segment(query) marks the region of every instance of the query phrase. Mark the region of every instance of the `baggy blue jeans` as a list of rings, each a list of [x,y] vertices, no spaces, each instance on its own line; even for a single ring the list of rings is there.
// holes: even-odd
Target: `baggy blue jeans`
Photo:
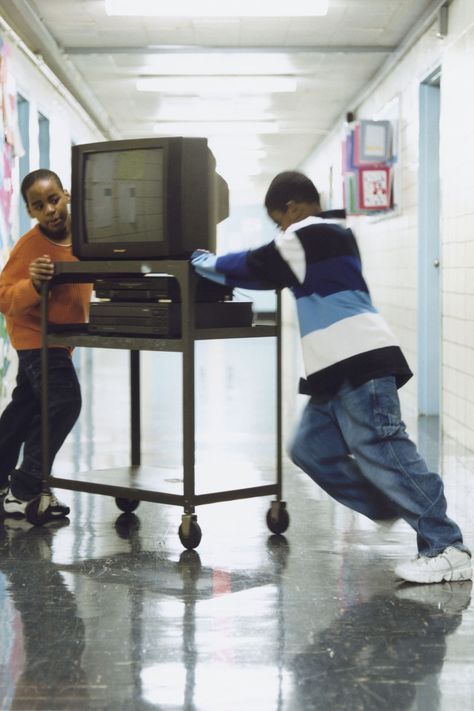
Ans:
[[[41,491],[42,475],[41,365],[41,349],[18,350],[19,365],[17,377],[11,400],[0,417],[0,485],[4,486],[10,476],[10,485],[15,496],[25,500],[31,499]],[[66,348],[50,348],[48,352],[49,454],[50,468],[56,455],[78,418],[82,404],[80,387],[70,353]],[[22,448],[24,453],[20,465],[16,469]]]
[[[450,545],[466,551],[460,529],[447,515],[443,483],[439,474],[430,471],[407,434],[405,425],[401,419],[399,398],[394,377],[381,377],[369,381],[356,388],[346,381],[330,402],[320,404],[311,399],[305,408],[290,450],[291,459],[335,500],[373,520],[380,520],[401,517],[416,531],[418,550],[421,555],[434,556]]]

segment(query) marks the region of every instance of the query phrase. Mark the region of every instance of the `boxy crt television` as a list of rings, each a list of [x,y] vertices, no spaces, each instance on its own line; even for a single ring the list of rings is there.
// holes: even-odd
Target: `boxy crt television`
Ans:
[[[163,258],[177,259],[189,257],[195,249],[202,248],[214,252],[216,247],[216,225],[228,216],[228,185],[216,171],[215,159],[205,138],[183,137],[154,137],[150,138],[107,141],[72,146],[71,207],[73,253],[79,260],[99,260]]]

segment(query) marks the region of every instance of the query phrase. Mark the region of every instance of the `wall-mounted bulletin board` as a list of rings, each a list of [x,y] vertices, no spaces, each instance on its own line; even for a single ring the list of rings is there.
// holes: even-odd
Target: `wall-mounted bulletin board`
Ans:
[[[23,153],[18,127],[16,91],[15,83],[8,66],[10,51],[9,46],[0,35],[0,270],[6,261],[14,240],[12,231],[13,227],[14,193],[15,159]],[[0,399],[5,393],[5,380],[11,359],[12,351],[6,331],[3,315],[0,314]]]
[[[344,139],[342,145],[342,166],[344,203],[347,214],[353,215],[370,214],[378,215],[390,213],[398,206],[398,122],[398,99],[390,103],[383,111],[387,116],[370,119],[359,119],[346,124]]]

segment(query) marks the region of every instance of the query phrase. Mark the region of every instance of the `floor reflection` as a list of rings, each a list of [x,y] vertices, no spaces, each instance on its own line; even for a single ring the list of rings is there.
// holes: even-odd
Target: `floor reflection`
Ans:
[[[447,636],[454,633],[462,622],[462,613],[471,604],[471,581],[459,584],[440,584],[421,590],[419,586],[403,586],[394,594],[378,594],[345,610],[300,653],[296,655],[292,663],[296,682],[297,708],[302,708],[341,711],[351,710],[377,711],[383,707],[392,711],[409,711],[418,696],[417,708],[429,711],[438,711],[441,707],[441,692],[437,683],[447,652]]]
[[[262,708],[269,708],[268,701],[274,696],[277,673],[271,656],[262,663],[262,645],[267,643],[262,638],[253,651],[254,660],[251,664],[247,640],[256,636],[256,630],[248,629],[244,611],[240,610],[240,594],[249,595],[252,602],[252,618],[258,607],[266,626],[272,620],[277,625],[282,623],[282,611],[276,589],[290,549],[284,537],[270,537],[267,543],[268,564],[261,570],[232,571],[204,566],[197,551],[183,551],[177,560],[171,560],[162,554],[143,550],[139,518],[133,514],[121,514],[114,525],[121,539],[130,542],[129,551],[101,558],[82,560],[78,563],[60,566],[63,572],[79,575],[113,589],[122,588],[129,606],[130,638],[123,641],[124,652],[129,656],[129,677],[126,687],[122,688],[123,679],[115,679],[113,689],[107,689],[107,708],[129,708],[132,702],[136,708],[185,709],[189,711],[242,708],[242,693],[237,692],[238,701],[227,700],[230,682],[235,683],[238,677],[252,675],[259,682],[261,694],[268,696]],[[245,658],[239,659],[240,653],[235,647],[235,641],[225,641],[231,615],[239,620],[240,630],[232,629],[239,642],[245,644]],[[208,602],[214,602],[227,595],[229,603],[210,613]],[[248,678],[248,694],[255,695],[254,680]],[[283,639],[284,630],[280,627],[271,635]],[[207,661],[203,650],[207,647],[214,650]],[[112,657],[107,664],[118,664]],[[269,682],[263,681],[265,671]]]
[[[9,670],[10,677],[5,672],[0,696],[2,709],[22,710],[37,709],[83,709],[88,707],[88,690],[82,661],[85,645],[85,625],[79,615],[75,595],[68,589],[61,574],[51,560],[51,543],[56,530],[70,522],[56,522],[56,529],[33,527],[25,522],[10,520],[0,526],[0,570],[3,603],[2,627],[6,632],[2,651],[4,670]]]

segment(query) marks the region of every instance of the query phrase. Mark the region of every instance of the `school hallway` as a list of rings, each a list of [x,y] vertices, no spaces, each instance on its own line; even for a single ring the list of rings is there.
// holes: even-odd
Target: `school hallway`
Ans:
[[[253,336],[204,334],[197,323],[175,341],[140,314],[137,322],[104,320],[111,338],[91,335],[90,347],[75,344],[74,360],[84,400],[80,417],[54,461],[53,476],[77,482],[76,490],[58,487],[53,492],[72,509],[67,519],[40,526],[4,514],[0,502],[0,711],[474,711],[474,605],[471,581],[423,585],[404,584],[393,572],[399,562],[417,556],[416,534],[403,520],[383,527],[335,502],[288,459],[287,448],[306,399],[297,392],[308,344],[304,300],[297,303],[288,289],[281,291],[281,320],[275,328],[275,292],[234,288],[232,299],[252,301]],[[353,229],[371,302],[398,342],[414,376],[400,389],[403,420],[431,469],[442,474],[450,517],[460,525],[466,545],[474,552],[474,94],[474,0],[295,0],[291,3],[221,2],[162,3],[155,0],[0,0],[1,177],[0,182],[0,267],[2,274],[16,244],[36,223],[20,189],[26,176],[39,169],[53,170],[70,196],[71,252],[84,262],[102,260],[113,283],[95,289],[93,300],[126,300],[114,279],[156,274],[149,261],[166,260],[168,278],[197,248],[221,255],[285,242],[264,204],[271,181],[282,172],[299,170],[317,185],[321,207]],[[371,348],[332,316],[317,324],[330,359],[317,368],[369,353]],[[187,479],[190,446],[195,457],[196,513],[203,540],[186,550],[178,534]],[[7,406],[15,381],[18,359],[4,309],[0,317],[0,413]],[[279,536],[269,531],[268,516],[276,485],[278,439],[282,442],[282,495],[290,524]],[[131,395],[130,364],[140,361],[141,471],[127,471],[137,447],[130,423],[137,422],[137,404]],[[127,502],[93,490],[97,486],[136,487],[138,507],[126,513]],[[193,317],[188,277],[179,288],[146,296],[161,303],[182,299]],[[278,402],[275,331],[282,327],[281,411]],[[306,279],[299,248],[287,250],[298,278]],[[200,143],[204,163],[185,157],[194,140]],[[323,298],[345,293],[337,277]],[[195,347],[194,370],[181,359]],[[129,351],[153,339],[152,350]],[[331,273],[322,262],[321,275],[329,284]],[[194,441],[182,437],[195,424]],[[273,322],[264,334],[258,319]],[[338,314],[339,298],[327,301]]]
[[[285,458],[282,489],[291,520],[285,535],[272,535],[264,522],[270,497],[253,498],[196,507],[203,540],[195,550],[184,550],[177,535],[181,512],[179,507],[142,501],[133,514],[120,513],[112,497],[56,489],[57,496],[71,505],[70,521],[38,527],[9,517],[0,522],[0,612],[2,709],[213,711],[367,711],[387,708],[393,711],[464,711],[474,707],[474,608],[471,601],[471,582],[422,586],[403,584],[392,575],[396,561],[416,554],[415,535],[403,521],[387,531],[334,503]],[[216,491],[275,481],[274,339],[212,341],[198,345],[196,359],[196,457],[197,491]],[[75,356],[84,396],[82,415],[55,462],[54,473],[62,475],[121,466],[129,461],[128,351],[78,349]],[[142,352],[142,462],[157,470],[177,490],[181,485],[180,354]],[[441,464],[450,513],[462,527],[467,545],[474,547],[472,515],[474,457],[451,440],[439,441],[436,422],[430,418],[407,420],[408,427],[433,468]],[[289,403],[294,382],[284,378]],[[296,414],[285,408],[285,422],[292,422]]]

